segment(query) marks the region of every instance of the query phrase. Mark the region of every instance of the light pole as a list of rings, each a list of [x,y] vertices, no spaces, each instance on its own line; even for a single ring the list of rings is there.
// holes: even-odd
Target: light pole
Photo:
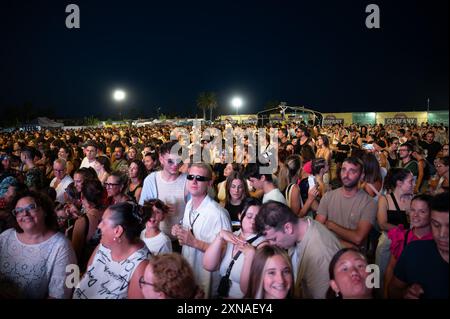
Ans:
[[[119,104],[124,101],[126,97],[126,92],[120,89],[118,89],[113,92],[113,99]],[[119,105],[119,119],[122,120],[122,117],[121,106]]]
[[[238,115],[238,111],[241,106],[242,106],[243,102],[241,98],[239,97],[235,97],[231,100],[231,104],[236,110],[236,115]]]

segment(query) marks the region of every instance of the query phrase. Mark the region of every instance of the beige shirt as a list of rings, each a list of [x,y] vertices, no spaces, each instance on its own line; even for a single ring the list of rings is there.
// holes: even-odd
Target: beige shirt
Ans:
[[[335,235],[324,226],[308,217],[304,219],[308,224],[308,228],[303,239],[294,247],[289,250],[289,255],[291,256],[294,272],[294,281],[295,279],[294,293],[295,297],[299,298],[314,299],[324,299],[329,286],[329,264],[334,255],[342,248],[339,241]]]
[[[343,189],[341,188],[327,192],[321,200],[316,214],[324,215],[329,220],[345,228],[353,230],[357,228],[359,222],[363,220],[367,221],[374,225],[376,220],[377,206],[374,200],[364,191],[360,189],[353,197],[347,198],[343,196]]]

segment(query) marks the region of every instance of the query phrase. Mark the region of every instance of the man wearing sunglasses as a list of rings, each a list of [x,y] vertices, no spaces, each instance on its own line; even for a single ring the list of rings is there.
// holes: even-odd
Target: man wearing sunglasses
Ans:
[[[187,200],[186,199],[187,194],[186,185],[186,174],[182,174],[178,171],[182,163],[179,155],[171,153],[172,148],[177,145],[177,141],[173,141],[162,144],[160,148],[160,154],[159,159],[161,164],[162,170],[152,173],[145,178],[139,202],[142,206],[146,200],[156,199],[160,199],[169,207],[169,211],[166,217],[160,224],[161,231],[171,238],[173,250],[177,252],[181,252],[181,248],[176,237],[172,235],[171,230],[173,226],[179,223],[183,216]]]
[[[220,271],[210,272],[203,268],[203,254],[222,229],[231,231],[231,222],[228,212],[224,209],[208,195],[208,189],[212,184],[212,170],[210,165],[203,163],[190,164],[187,177],[187,187],[191,198],[187,204],[182,222],[182,225],[175,225],[172,229],[172,234],[177,237],[181,245],[183,245],[182,254],[192,267],[196,281],[204,291],[206,296],[212,298],[217,290],[220,280]]]

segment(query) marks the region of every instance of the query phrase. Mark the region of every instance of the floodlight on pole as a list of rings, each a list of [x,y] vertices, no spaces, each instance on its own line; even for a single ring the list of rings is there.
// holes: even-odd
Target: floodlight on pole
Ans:
[[[114,100],[115,101],[119,103],[124,101],[126,97],[126,92],[120,89],[116,89],[113,93],[113,96],[112,96]],[[119,106],[119,119],[122,120],[122,115],[120,107],[120,104]]]
[[[119,102],[124,100],[126,97],[126,93],[122,90],[115,90],[113,94],[113,96],[114,100]]]
[[[235,109],[236,107],[236,115],[238,115],[238,109],[242,106],[243,102],[241,98],[239,97],[235,97],[231,100],[231,104]]]

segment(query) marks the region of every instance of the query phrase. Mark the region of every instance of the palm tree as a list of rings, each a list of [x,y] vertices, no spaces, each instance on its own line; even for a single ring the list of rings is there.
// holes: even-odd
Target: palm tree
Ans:
[[[204,92],[200,93],[198,98],[197,101],[197,106],[201,109],[203,110],[203,118],[205,121],[206,117],[206,109],[210,109],[210,121],[212,121],[212,115],[213,109],[217,107],[217,101],[216,94],[213,92]]]

